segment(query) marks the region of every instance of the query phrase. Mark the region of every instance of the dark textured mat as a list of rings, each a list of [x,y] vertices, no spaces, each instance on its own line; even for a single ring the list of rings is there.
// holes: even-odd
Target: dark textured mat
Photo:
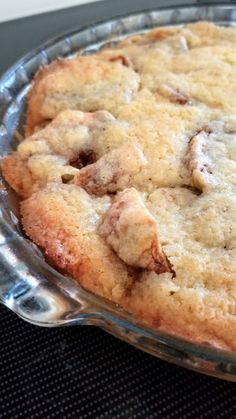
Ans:
[[[94,327],[80,326],[51,329],[41,328],[28,324],[5,308],[0,307],[0,419],[67,418],[159,418],[168,419],[179,418],[183,419],[192,418],[236,418],[236,385],[188,371],[157,359],[140,351]]]

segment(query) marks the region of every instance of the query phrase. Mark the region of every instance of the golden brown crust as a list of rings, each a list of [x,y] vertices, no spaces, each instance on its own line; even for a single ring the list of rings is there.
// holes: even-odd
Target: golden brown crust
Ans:
[[[60,186],[51,184],[45,189],[38,192],[21,204],[21,210],[23,226],[28,236],[43,249],[59,268],[76,279],[86,288],[95,293],[117,302],[124,296],[130,286],[132,278],[126,267],[100,237],[97,231],[97,227],[103,214],[111,204],[109,198],[92,198],[84,191],[78,187],[72,185]]]
[[[14,190],[23,198],[28,197],[32,192],[33,180],[30,172],[28,168],[24,164],[16,153],[5,157],[1,162],[1,169],[4,173],[4,177]]]
[[[210,345],[218,348],[232,351],[236,350],[235,340],[233,336],[236,325],[234,316],[227,320],[219,311],[212,312],[209,319],[209,313],[205,308],[204,302],[199,298],[199,294],[196,290],[187,289],[180,291],[179,287],[175,287],[168,278],[164,278],[165,274],[158,277],[152,273],[136,282],[129,297],[125,299],[124,305],[126,309],[145,321],[148,325],[175,336],[181,337],[191,342]],[[196,313],[192,312],[195,308]]]

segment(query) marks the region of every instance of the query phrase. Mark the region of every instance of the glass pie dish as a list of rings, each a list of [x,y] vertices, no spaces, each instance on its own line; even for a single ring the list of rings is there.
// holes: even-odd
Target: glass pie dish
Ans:
[[[18,198],[0,177],[0,301],[25,320],[40,326],[59,326],[75,324],[82,325],[96,325],[123,340],[157,357],[200,372],[236,382],[236,354],[219,350],[208,345],[195,344],[149,328],[117,306],[81,288],[75,281],[61,274],[48,264],[39,248],[25,237],[21,229],[18,211]],[[23,131],[26,103],[26,96],[31,86],[32,78],[40,66],[48,64],[57,57],[69,57],[79,51],[83,54],[91,54],[108,44],[114,43],[128,35],[142,32],[156,26],[181,24],[200,20],[206,20],[225,25],[235,25],[236,6],[230,5],[193,6],[174,8],[165,8],[117,18],[77,30],[50,41],[25,56],[6,72],[0,80],[0,154],[1,158],[16,148],[18,140]]]

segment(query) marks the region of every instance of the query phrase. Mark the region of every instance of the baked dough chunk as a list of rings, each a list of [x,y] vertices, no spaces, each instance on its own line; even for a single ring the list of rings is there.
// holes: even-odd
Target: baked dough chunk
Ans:
[[[227,130],[227,122],[226,125],[222,119],[221,121],[211,122],[206,126],[199,130],[197,134],[190,139],[188,151],[185,158],[185,163],[190,173],[192,181],[192,185],[204,192],[205,191],[215,189],[223,189],[236,186],[236,131]],[[232,122],[236,126],[236,120],[231,118],[231,121],[227,121],[229,126]]]
[[[105,61],[99,60],[95,57],[79,56],[73,59],[61,59],[56,61],[40,70],[36,76],[28,100],[28,108],[26,128],[27,134],[31,134],[35,127],[44,121],[52,119],[60,112],[67,109],[77,109],[88,112],[91,112],[105,109],[114,113],[119,106],[130,101],[134,93],[138,90],[140,78],[138,74],[133,70],[124,65],[119,61]]]
[[[121,261],[98,234],[98,226],[110,205],[110,197],[94,198],[90,197],[83,189],[73,185],[67,185],[49,184],[46,189],[41,190],[22,202],[21,207],[22,220],[24,228],[28,236],[45,251],[46,255],[62,270],[76,279],[86,288],[93,292],[118,302],[125,294],[132,283],[132,271],[127,269],[126,265]]]
[[[89,193],[99,195],[103,195],[108,192],[113,193],[117,191],[122,190],[129,186],[132,182],[133,176],[142,170],[146,163],[146,160],[140,148],[133,144],[126,144],[106,154],[95,163],[87,166],[81,170],[74,178],[73,183],[79,184],[82,187]]]
[[[172,272],[170,265],[162,249],[159,238],[157,222],[145,206],[144,202],[139,194],[134,188],[127,189],[120,193],[114,203],[109,210],[103,223],[100,229],[101,234],[112,247],[122,260],[129,265],[155,271],[159,274],[165,272]]]

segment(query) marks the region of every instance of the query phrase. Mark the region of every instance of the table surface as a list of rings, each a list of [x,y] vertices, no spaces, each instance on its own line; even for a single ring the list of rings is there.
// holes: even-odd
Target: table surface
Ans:
[[[98,328],[87,326],[78,326],[54,329],[43,329],[26,323],[4,307],[0,307],[0,419],[69,418],[143,418],[180,419],[195,418],[236,418],[236,388],[234,384],[201,375],[164,362],[142,352],[110,336]],[[125,1],[108,0],[55,12],[0,24],[0,50],[2,51],[0,63],[0,73],[7,69],[20,56],[51,37],[80,25],[88,24],[107,17],[166,4],[166,1],[140,0],[129,0]],[[181,4],[188,3],[182,0]]]

